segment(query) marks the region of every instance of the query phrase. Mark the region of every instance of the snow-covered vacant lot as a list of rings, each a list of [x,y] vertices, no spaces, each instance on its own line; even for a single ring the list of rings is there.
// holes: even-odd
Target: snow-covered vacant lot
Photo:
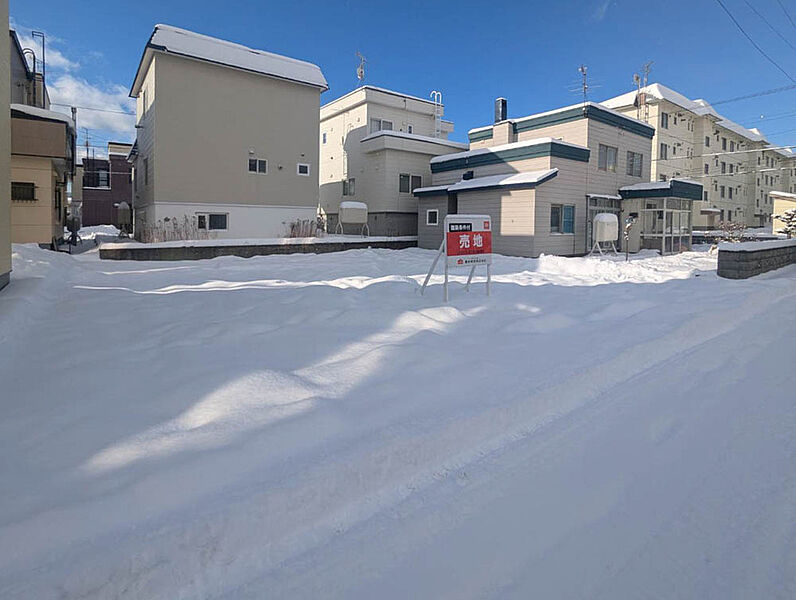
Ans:
[[[0,421],[0,598],[796,598],[796,267],[744,281],[719,280],[713,257],[697,252],[674,257],[638,256],[628,264],[606,259],[496,258],[492,298],[478,284],[467,294],[459,278],[448,306],[442,302],[439,276],[423,298],[418,291],[433,252],[373,250],[175,263],[100,262],[95,252],[72,257],[17,245],[12,286],[0,293],[0,385],[3,417]]]

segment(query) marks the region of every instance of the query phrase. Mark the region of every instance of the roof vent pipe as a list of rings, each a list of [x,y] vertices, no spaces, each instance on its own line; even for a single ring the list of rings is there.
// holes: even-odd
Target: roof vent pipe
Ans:
[[[496,123],[507,120],[507,99],[500,97],[495,100],[495,104],[494,121]]]

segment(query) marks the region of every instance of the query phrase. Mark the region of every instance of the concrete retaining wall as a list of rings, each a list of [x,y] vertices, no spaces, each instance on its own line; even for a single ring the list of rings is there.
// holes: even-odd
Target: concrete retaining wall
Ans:
[[[721,277],[733,279],[743,279],[751,277],[796,263],[796,239],[767,242],[755,242],[731,244],[720,244],[719,248],[717,273]]]
[[[225,245],[163,246],[140,244],[112,244],[107,247],[101,246],[99,252],[100,258],[110,260],[171,261],[209,259],[221,256],[236,256],[246,258],[264,255],[302,253],[324,253],[367,248],[403,249],[417,246],[416,240],[402,240],[339,242],[288,244],[265,244]]]

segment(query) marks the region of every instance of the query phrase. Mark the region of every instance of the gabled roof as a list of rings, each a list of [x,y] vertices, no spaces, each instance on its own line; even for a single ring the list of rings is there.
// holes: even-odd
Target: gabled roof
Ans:
[[[320,68],[314,64],[260,50],[167,25],[157,24],[144,50],[130,93],[131,98],[137,96],[143,77],[155,51],[206,61],[211,63],[313,86],[325,90],[329,88]]]

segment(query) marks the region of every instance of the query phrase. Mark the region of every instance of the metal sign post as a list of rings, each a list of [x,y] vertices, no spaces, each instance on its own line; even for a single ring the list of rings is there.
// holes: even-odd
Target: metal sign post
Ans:
[[[421,288],[421,295],[423,294],[440,257],[445,254],[443,294],[445,303],[449,301],[449,267],[470,267],[465,290],[469,291],[476,267],[482,265],[486,266],[486,295],[490,295],[492,251],[492,241],[491,218],[487,215],[447,215],[444,220],[444,230],[442,243]]]

